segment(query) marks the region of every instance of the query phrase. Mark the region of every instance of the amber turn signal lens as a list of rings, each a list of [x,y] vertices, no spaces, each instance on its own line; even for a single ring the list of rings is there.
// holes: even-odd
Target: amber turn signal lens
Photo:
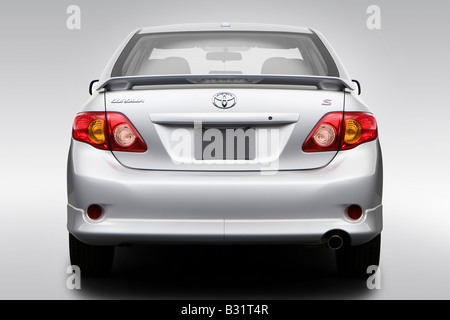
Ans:
[[[88,127],[88,135],[91,141],[96,144],[103,144],[106,140],[105,132],[104,127],[104,121],[99,119],[98,119],[91,122]]]
[[[362,128],[359,122],[355,120],[351,119],[349,119],[348,121],[347,119],[345,126],[345,130],[344,143],[349,144],[354,144],[358,142],[361,137],[362,133]]]

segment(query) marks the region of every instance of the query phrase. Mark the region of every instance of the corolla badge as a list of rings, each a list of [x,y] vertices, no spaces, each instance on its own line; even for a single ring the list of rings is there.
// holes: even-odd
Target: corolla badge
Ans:
[[[143,99],[114,99],[110,102],[113,104],[126,103],[124,104],[135,103],[143,103],[146,101]]]
[[[213,100],[213,104],[217,107],[221,109],[227,109],[231,108],[235,106],[237,102],[235,95],[226,92],[222,92],[215,95],[214,94]]]

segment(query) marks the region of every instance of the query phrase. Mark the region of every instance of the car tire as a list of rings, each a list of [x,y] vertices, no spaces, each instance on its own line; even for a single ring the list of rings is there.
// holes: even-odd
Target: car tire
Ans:
[[[381,234],[370,241],[362,245],[354,246],[345,246],[336,251],[336,258],[338,270],[341,275],[348,277],[367,277],[368,275],[367,270],[370,265],[378,266],[379,264],[381,247]]]
[[[78,240],[71,234],[69,234],[69,244],[71,264],[80,267],[81,276],[105,276],[109,274],[113,264],[114,252],[115,246],[97,246],[89,245]]]

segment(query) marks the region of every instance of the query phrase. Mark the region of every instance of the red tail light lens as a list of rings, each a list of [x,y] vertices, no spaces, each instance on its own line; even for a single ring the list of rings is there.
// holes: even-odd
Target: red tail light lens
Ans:
[[[303,146],[302,150],[307,153],[324,152],[330,151],[349,150],[354,148],[364,143],[375,140],[378,136],[377,125],[375,118],[370,114],[358,112],[350,112],[346,113],[338,112],[334,112],[326,115],[322,118],[307,138]],[[333,136],[333,130],[335,134]]]
[[[114,151],[133,152],[142,153],[147,151],[147,146],[138,132],[129,120],[123,114],[114,112],[108,112],[106,115],[108,124],[109,134],[109,138],[111,146],[111,150]]]
[[[339,149],[341,131],[343,114],[341,113],[329,113],[322,118],[310,134],[306,140],[303,146],[303,151],[309,153],[318,152],[335,151]],[[328,139],[327,143],[322,143],[326,136]],[[331,134],[333,130],[334,134]]]
[[[115,112],[89,112],[76,115],[73,127],[72,135],[75,140],[87,143],[99,149],[105,150],[142,153],[147,151],[147,146],[138,132],[125,115]]]
[[[105,117],[105,113],[99,112],[91,112],[87,113],[82,113],[77,115],[74,121],[73,127],[72,134],[73,139],[90,144],[96,148],[104,150],[108,150],[108,144],[106,124]]]

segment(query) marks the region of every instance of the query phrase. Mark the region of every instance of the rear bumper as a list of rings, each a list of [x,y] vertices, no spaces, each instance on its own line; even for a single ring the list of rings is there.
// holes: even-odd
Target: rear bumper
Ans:
[[[120,165],[110,152],[98,150],[80,142],[72,141],[68,163],[68,231],[81,241],[95,245],[114,245],[130,243],[156,243],[160,242],[185,243],[293,243],[314,245],[322,243],[324,234],[332,230],[342,230],[348,234],[352,245],[358,245],[371,240],[382,231],[382,160],[378,140],[346,152],[340,152],[328,166],[317,170],[279,172],[275,174],[263,174],[256,172],[180,172],[152,171],[129,169]],[[84,212],[92,204],[101,204],[105,210],[104,216],[98,222],[92,222]],[[345,208],[352,204],[359,204],[363,209],[364,215],[358,222],[351,221],[345,216]]]

